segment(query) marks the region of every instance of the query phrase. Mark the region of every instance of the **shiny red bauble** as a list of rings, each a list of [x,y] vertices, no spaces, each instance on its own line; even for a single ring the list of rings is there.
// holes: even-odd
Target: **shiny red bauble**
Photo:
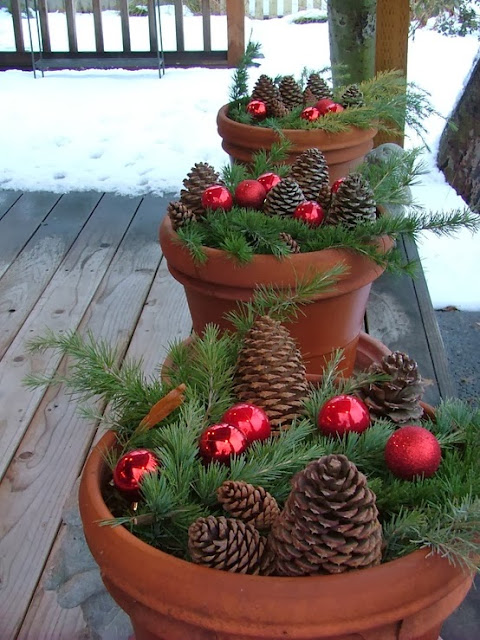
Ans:
[[[388,440],[384,452],[387,466],[394,475],[405,480],[412,480],[417,476],[432,477],[440,466],[442,456],[440,445],[435,435],[423,427],[415,425],[406,425],[393,433]]]
[[[299,204],[296,208],[293,215],[294,218],[299,219],[303,221],[310,226],[315,227],[320,225],[325,220],[325,213],[321,205],[314,201],[306,201]]]
[[[343,394],[333,397],[324,404],[319,413],[318,418],[318,426],[322,434],[330,436],[342,436],[350,432],[362,433],[370,426],[371,422],[369,411],[366,405],[358,397]]]
[[[264,187],[267,193],[275,186],[281,181],[281,177],[271,171],[267,173],[263,174],[257,178],[258,182]]]
[[[267,114],[267,108],[266,103],[260,100],[251,100],[247,105],[246,109],[248,113],[257,119],[264,119]]]
[[[267,193],[265,187],[257,180],[251,179],[247,179],[238,184],[235,190],[234,198],[236,204],[242,207],[258,209],[262,208]]]
[[[319,110],[315,107],[307,107],[301,112],[300,117],[303,119],[310,122],[313,122],[319,118],[321,114]]]
[[[222,185],[212,185],[203,192],[201,201],[204,208],[213,210],[222,209],[225,211],[229,211],[233,205],[233,197],[226,187]]]
[[[326,113],[338,113],[344,111],[344,107],[341,105],[337,103],[334,103],[328,107],[327,108]]]
[[[331,191],[333,193],[337,193],[338,190],[345,179],[346,178],[342,177],[338,179],[332,184]]]
[[[159,468],[159,464],[158,459],[153,452],[146,449],[137,449],[124,454],[117,463],[113,472],[113,478],[114,486],[123,494],[130,499],[134,500],[139,498],[140,493],[140,485],[146,474],[156,472]]]
[[[248,438],[236,427],[226,423],[221,423],[209,427],[201,434],[199,442],[199,452],[204,462],[208,463],[216,461],[223,464],[229,464],[232,456],[239,455],[245,451],[248,445]]]
[[[319,115],[324,115],[329,112],[328,111],[331,106],[335,104],[335,103],[332,99],[328,98],[325,98],[321,99],[316,103],[314,108],[316,108],[319,113]]]
[[[271,426],[269,418],[263,409],[252,404],[246,403],[238,403],[226,411],[222,418],[223,422],[234,426],[240,430],[247,438],[249,444],[256,440],[266,440],[271,434]]]

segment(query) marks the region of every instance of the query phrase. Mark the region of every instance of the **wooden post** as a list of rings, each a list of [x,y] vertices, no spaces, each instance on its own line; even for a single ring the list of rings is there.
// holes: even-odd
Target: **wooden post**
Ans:
[[[406,75],[407,70],[408,36],[410,21],[410,15],[409,0],[377,0],[376,52],[376,58],[375,71],[377,72],[395,69],[401,70]],[[404,138],[403,134],[397,137],[387,136],[383,134],[378,134],[375,139],[376,146],[385,142],[394,142],[403,146]]]
[[[228,66],[233,67],[238,65],[245,50],[245,30],[244,26],[245,18],[245,11],[244,0],[227,0],[227,21],[228,43],[228,49],[227,58]]]

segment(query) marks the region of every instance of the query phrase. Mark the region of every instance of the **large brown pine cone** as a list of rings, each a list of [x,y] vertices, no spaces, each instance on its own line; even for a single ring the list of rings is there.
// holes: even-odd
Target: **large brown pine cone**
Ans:
[[[299,106],[303,106],[303,93],[301,87],[295,80],[293,76],[284,76],[280,82],[279,89],[282,100],[288,110],[291,110]]]
[[[315,105],[318,101],[318,99],[308,86],[307,86],[303,92],[303,103],[304,107],[310,107]]]
[[[345,90],[341,97],[340,103],[346,108],[357,107],[361,107],[365,105],[363,94],[359,88],[357,84],[352,84]]]
[[[309,76],[306,87],[317,97],[317,101],[321,99],[328,98],[333,98],[333,94],[326,82],[322,79],[320,75],[316,73],[313,73]]]
[[[263,209],[265,214],[272,216],[276,215],[284,217],[293,215],[297,206],[306,199],[300,187],[296,181],[290,178],[284,178],[268,192],[265,200]]]
[[[288,115],[288,110],[281,99],[273,99],[267,103],[267,114],[275,118],[282,118]]]
[[[231,572],[247,574],[258,574],[265,545],[265,541],[252,525],[236,520],[223,517],[208,516],[199,518],[189,527],[189,551],[193,562],[212,568]]]
[[[303,414],[305,401],[308,395],[308,386],[305,367],[301,355],[287,329],[279,323],[266,315],[257,319],[253,326],[246,335],[238,357],[234,379],[234,392],[240,401],[251,403],[264,409],[270,419],[273,434],[289,427],[293,420]]]
[[[195,164],[187,175],[183,182],[185,188],[180,191],[180,201],[196,215],[201,216],[205,214],[205,210],[201,203],[203,193],[207,187],[221,183],[219,175],[212,166],[207,163],[200,162]]]
[[[278,505],[274,497],[262,487],[257,487],[242,481],[225,481],[217,490],[217,498],[227,512],[235,518],[239,519],[252,525],[257,529],[262,530],[269,529],[278,516],[280,512]]]
[[[390,376],[389,380],[372,384],[362,390],[362,397],[372,413],[379,417],[387,417],[397,424],[401,424],[420,418],[424,412],[420,404],[424,389],[424,384],[418,369],[417,363],[406,354],[397,351],[383,357],[381,361],[370,365],[369,372],[375,374],[386,374]]]
[[[333,224],[340,224],[344,226],[352,228],[361,223],[374,221],[376,218],[376,204],[374,198],[373,192],[368,183],[360,173],[350,173],[343,181],[336,192],[332,196],[331,205],[329,211],[328,221]]]
[[[368,488],[366,478],[349,459],[342,455],[331,454],[311,463],[293,478],[291,492],[280,515],[275,522],[268,537],[266,558],[270,559],[270,571],[280,575],[291,576],[312,575],[320,573],[339,573],[352,569],[370,567],[380,563],[382,548],[382,532],[377,510],[375,494]]]
[[[254,86],[254,88],[251,97],[252,100],[260,100],[266,103],[267,107],[270,106],[273,100],[281,100],[281,98],[279,90],[270,77],[263,73],[258,79]]]
[[[178,229],[186,224],[191,221],[195,221],[197,218],[195,214],[186,206],[180,201],[170,202],[167,208],[167,213],[169,216],[174,230]]]
[[[318,195],[325,186],[329,186],[329,174],[324,154],[318,148],[309,148],[298,156],[292,166],[290,172],[290,177],[294,179],[298,184],[307,200],[317,200]]]

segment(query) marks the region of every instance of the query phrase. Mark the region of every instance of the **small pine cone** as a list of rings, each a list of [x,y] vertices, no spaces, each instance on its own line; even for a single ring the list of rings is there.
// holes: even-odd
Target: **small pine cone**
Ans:
[[[186,224],[191,221],[195,221],[197,218],[195,214],[186,206],[180,201],[170,202],[167,208],[167,213],[169,216],[174,230],[178,229]]]
[[[267,111],[269,115],[275,118],[282,118],[288,115],[288,110],[281,99],[273,99],[267,103]]]
[[[202,195],[206,188],[212,185],[221,183],[219,175],[212,166],[207,163],[200,162],[195,164],[187,175],[183,182],[185,189],[180,190],[180,201],[193,212],[196,216],[202,216],[206,213],[202,203]]]
[[[224,509],[232,516],[252,525],[257,529],[262,530],[269,529],[278,516],[280,512],[277,502],[273,496],[261,487],[256,487],[248,483],[241,481],[225,481],[217,490],[217,496]]]
[[[308,395],[308,386],[305,367],[301,355],[287,329],[278,322],[267,316],[259,317],[246,335],[238,357],[234,379],[234,392],[240,401],[256,405],[264,409],[270,420],[273,434],[289,428],[293,420],[302,415],[304,411],[304,403]]]
[[[280,234],[280,239],[286,244],[289,249],[291,253],[300,253],[300,246],[290,234],[283,232],[281,233]]]
[[[340,224],[347,227],[352,228],[361,223],[374,221],[376,218],[376,204],[374,200],[373,192],[366,180],[358,173],[350,173],[343,181],[336,192],[332,196],[331,205],[329,211],[328,221],[334,224]]]
[[[332,194],[328,178],[322,185],[317,195],[314,199],[321,205],[324,211],[326,216],[328,216],[329,209],[331,204]]]
[[[308,88],[318,100],[326,98],[333,98],[333,94],[331,90],[325,81],[316,73],[312,73],[309,77],[307,83],[306,88]]]
[[[297,157],[290,170],[290,177],[294,179],[298,184],[307,200],[316,200],[321,188],[325,185],[329,183],[329,176],[324,154],[318,148],[309,148]]]
[[[303,103],[304,107],[308,107],[313,106],[318,102],[318,99],[309,87],[307,86],[303,93]]]
[[[299,106],[303,106],[303,93],[301,87],[295,80],[293,76],[284,76],[280,82],[279,89],[282,100],[288,110],[291,110]]]
[[[380,563],[382,550],[382,532],[379,520],[375,494],[368,488],[366,478],[349,459],[342,455],[331,454],[311,463],[293,478],[291,492],[280,515],[275,522],[269,535],[264,565],[270,560],[270,571],[278,575],[291,576],[312,575],[322,573],[340,573],[353,569],[371,567]]]
[[[264,204],[264,212],[266,215],[275,216],[275,215],[284,217],[293,215],[297,206],[306,199],[300,187],[296,181],[290,178],[284,178],[268,192]]]
[[[270,77],[263,73],[258,79],[254,87],[251,97],[252,100],[260,100],[266,103],[268,107],[271,104],[273,100],[281,100],[281,98],[279,90]]]
[[[346,108],[357,107],[362,107],[365,103],[363,94],[359,88],[357,84],[352,84],[345,90],[341,97],[340,102],[342,106]]]
[[[424,393],[424,385],[416,362],[407,355],[397,351],[383,357],[379,363],[371,363],[368,373],[377,374],[386,374],[392,377],[388,381],[376,382],[363,389],[361,394],[370,411],[378,417],[387,417],[397,424],[401,424],[420,418],[424,412],[419,403]]]
[[[265,547],[265,541],[252,525],[236,520],[223,517],[208,516],[198,518],[189,528],[189,536],[188,547],[193,562],[212,568],[236,573],[251,574],[259,574],[260,563]]]

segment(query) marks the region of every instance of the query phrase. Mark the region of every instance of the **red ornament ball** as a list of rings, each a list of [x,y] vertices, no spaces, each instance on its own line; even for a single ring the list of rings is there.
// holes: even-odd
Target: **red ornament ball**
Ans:
[[[231,194],[225,186],[221,185],[212,185],[203,192],[201,201],[204,208],[213,210],[222,209],[225,211],[229,211],[233,205],[233,199]]]
[[[235,195],[234,195],[236,204],[242,207],[261,209],[263,205],[266,195],[266,188],[257,180],[247,179],[238,184],[235,190]]]
[[[331,192],[334,193],[336,193],[345,179],[344,177],[341,177],[334,182],[331,188]]]
[[[257,119],[264,119],[267,114],[267,108],[266,103],[260,100],[251,100],[247,105],[246,109],[248,113]]]
[[[230,460],[233,455],[239,455],[244,452],[248,445],[247,437],[235,426],[225,423],[221,423],[209,427],[202,433],[199,443],[199,448],[200,454],[204,462],[207,463],[216,461],[225,464],[229,464]]]
[[[315,227],[320,225],[324,221],[325,215],[323,208],[316,201],[306,201],[299,204],[296,208],[293,217],[301,220],[310,226]]]
[[[158,470],[159,466],[158,458],[150,451],[146,449],[137,449],[129,452],[123,455],[117,463],[113,472],[113,480],[115,488],[126,496],[133,500],[138,498],[140,494],[140,485],[146,474],[154,472]]]
[[[248,440],[249,444],[256,440],[266,440],[271,434],[271,426],[269,418],[263,409],[252,404],[246,403],[238,403],[226,411],[222,418],[223,422],[234,426],[242,432]]]
[[[315,107],[307,107],[301,112],[300,116],[301,118],[306,120],[310,122],[313,122],[319,118],[321,114],[319,110]]]
[[[321,99],[316,103],[314,108],[316,108],[319,113],[319,115],[323,115],[327,114],[329,109],[332,105],[336,104],[332,99],[328,98],[325,98]]]
[[[326,112],[329,113],[338,113],[343,111],[344,109],[345,108],[341,105],[337,103],[334,103],[328,107],[327,108]]]
[[[363,433],[370,425],[370,415],[367,406],[359,398],[349,395],[339,395],[333,397],[324,404],[319,413],[318,418],[318,426],[322,434],[330,436],[342,436],[350,432]]]
[[[267,193],[282,180],[276,173],[269,172],[261,175],[257,179],[260,183],[265,189]]]
[[[387,442],[385,449],[385,459],[387,466],[394,475],[405,480],[412,480],[417,476],[432,477],[440,466],[441,458],[441,450],[440,445],[435,435],[423,427],[415,425],[408,425],[400,428],[391,435]]]

